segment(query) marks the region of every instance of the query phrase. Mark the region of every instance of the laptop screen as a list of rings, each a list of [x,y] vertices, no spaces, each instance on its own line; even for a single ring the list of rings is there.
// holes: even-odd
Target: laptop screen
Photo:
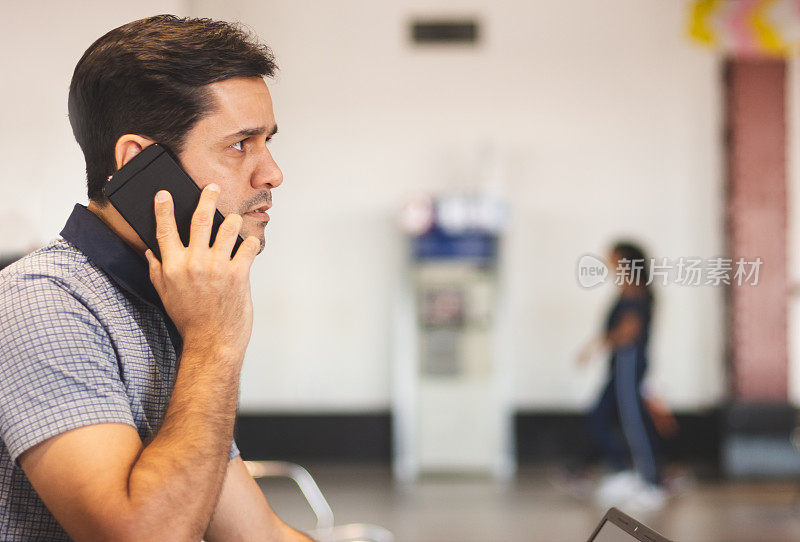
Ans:
[[[637,540],[635,537],[627,533],[619,527],[614,524],[610,521],[606,520],[591,542],[633,542]]]

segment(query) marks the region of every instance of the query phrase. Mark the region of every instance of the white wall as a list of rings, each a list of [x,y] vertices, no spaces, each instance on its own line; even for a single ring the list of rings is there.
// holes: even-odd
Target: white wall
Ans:
[[[576,258],[586,252],[602,253],[615,235],[635,233],[656,256],[717,256],[722,250],[721,99],[718,58],[686,42],[684,3],[643,0],[537,2],[457,0],[385,2],[350,0],[305,2],[196,0],[188,3],[190,14],[245,21],[273,48],[282,69],[272,89],[280,132],[272,149],[287,179],[276,192],[267,248],[254,266],[255,329],[243,376],[241,404],[244,410],[381,410],[389,405],[392,297],[400,279],[403,243],[394,223],[397,209],[408,192],[450,190],[476,181],[481,149],[491,144],[506,157],[506,192],[514,215],[504,248],[503,284],[509,293],[510,351],[516,370],[516,405],[525,408],[576,408],[588,401],[601,369],[579,372],[571,363],[580,342],[599,326],[611,290],[580,290],[574,278]],[[58,232],[74,200],[84,201],[81,158],[66,121],[66,88],[74,63],[91,41],[113,26],[149,11],[121,5],[105,9],[108,16],[73,28],[65,8],[48,22],[22,20],[0,34],[2,50],[13,47],[12,67],[22,73],[17,84],[0,87],[2,113],[0,217],[25,200],[40,241]],[[723,388],[721,319],[723,291],[671,285],[659,291],[652,374],[659,393],[678,408],[698,408],[718,401]],[[412,15],[431,14],[480,14],[485,41],[477,49],[417,49],[408,45],[406,23]],[[38,37],[28,49],[17,44],[33,31]],[[28,77],[36,81],[33,93],[26,88]],[[43,76],[31,64],[48,66]],[[33,197],[28,183],[43,189]]]

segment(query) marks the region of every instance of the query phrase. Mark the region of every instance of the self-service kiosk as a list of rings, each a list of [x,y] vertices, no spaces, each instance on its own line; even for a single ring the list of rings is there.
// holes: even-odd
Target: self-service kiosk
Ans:
[[[410,480],[422,473],[483,473],[502,478],[510,476],[514,469],[512,434],[510,374],[504,359],[499,330],[498,310],[502,300],[498,280],[499,252],[504,209],[498,201],[464,197],[433,200],[427,202],[417,202],[405,210],[404,225],[408,235],[408,255],[404,286],[398,300],[396,348],[397,352],[394,375],[395,472],[400,479]]]

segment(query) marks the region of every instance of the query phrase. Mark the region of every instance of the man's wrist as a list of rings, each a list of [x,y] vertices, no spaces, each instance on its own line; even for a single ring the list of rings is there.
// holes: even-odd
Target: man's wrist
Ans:
[[[194,362],[222,367],[240,368],[243,360],[244,354],[239,348],[232,347],[219,341],[211,340],[206,337],[195,337],[188,334],[183,343],[181,358],[182,363],[184,359],[190,363]]]

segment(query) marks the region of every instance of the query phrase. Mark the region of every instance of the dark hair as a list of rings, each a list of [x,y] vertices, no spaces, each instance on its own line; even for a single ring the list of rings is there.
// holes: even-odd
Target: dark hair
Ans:
[[[638,245],[629,241],[617,241],[612,248],[612,252],[618,255],[619,259],[624,259],[630,262],[636,262],[637,269],[641,269],[640,283],[640,287],[644,290],[651,302],[654,298],[651,285],[646,284],[650,274],[650,262],[646,255],[644,250]]]
[[[177,154],[182,151],[186,135],[196,122],[212,111],[214,105],[205,85],[236,77],[257,77],[272,76],[277,69],[272,51],[237,25],[209,19],[181,18],[171,15],[159,15],[126,24],[108,32],[89,47],[77,63],[70,85],[68,104],[69,118],[75,137],[85,156],[89,200],[105,203],[102,187],[106,180],[116,169],[114,150],[117,139],[127,133],[140,135],[161,143]]]

